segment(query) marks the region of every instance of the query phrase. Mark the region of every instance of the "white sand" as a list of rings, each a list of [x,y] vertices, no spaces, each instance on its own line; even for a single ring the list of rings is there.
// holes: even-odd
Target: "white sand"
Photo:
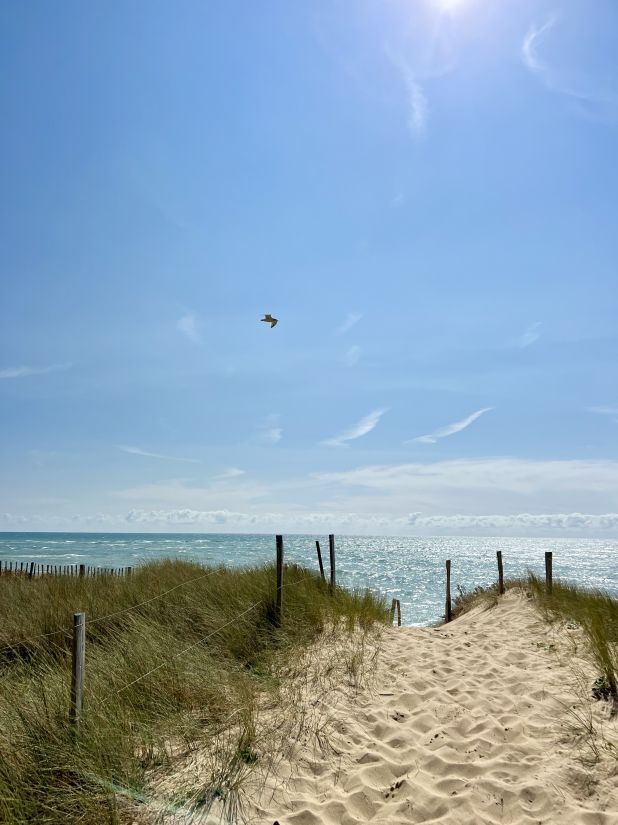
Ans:
[[[583,649],[577,629],[553,629],[542,621],[524,597],[510,592],[492,610],[475,610],[443,628],[405,628],[388,630],[384,635],[376,677],[371,687],[328,694],[319,702],[328,719],[329,738],[337,753],[322,751],[314,742],[292,743],[292,755],[279,765],[268,790],[252,801],[251,820],[266,825],[331,825],[429,823],[448,825],[510,824],[618,825],[618,752],[612,756],[607,749],[608,740],[618,744],[617,721],[609,719],[608,703],[591,701],[590,688],[595,675],[592,666],[579,657]],[[588,738],[573,713],[593,724],[594,734]],[[597,750],[597,764],[587,763]],[[308,713],[315,709],[307,696]]]

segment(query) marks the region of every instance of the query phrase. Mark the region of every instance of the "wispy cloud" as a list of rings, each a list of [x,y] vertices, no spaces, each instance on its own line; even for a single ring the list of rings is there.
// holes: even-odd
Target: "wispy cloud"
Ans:
[[[523,333],[523,334],[516,338],[514,342],[515,346],[522,348],[527,348],[541,337],[541,322],[536,322],[529,326]]]
[[[343,334],[347,332],[361,320],[363,316],[361,313],[355,312],[350,312],[345,319],[341,325],[337,329],[338,334]]]
[[[539,52],[540,42],[555,26],[559,19],[554,13],[540,26],[532,24],[525,35],[521,48],[521,56],[523,65],[543,82],[548,91],[571,98],[577,106],[579,113],[586,116],[614,120],[618,115],[618,95],[615,90],[604,89],[602,81],[592,81],[583,77],[574,78],[571,71],[571,77],[567,77],[565,73],[558,71],[542,58]]]
[[[407,91],[408,106],[407,123],[409,129],[413,136],[418,137],[425,132],[428,116],[428,102],[423,88],[408,62],[400,55],[387,48],[386,55],[393,67],[398,71]]]
[[[439,429],[432,433],[417,437],[404,443],[436,443],[437,440],[460,432],[465,429],[485,413],[494,408],[483,408],[473,413],[467,417],[457,422],[455,422]]]
[[[227,480],[245,475],[246,471],[235,467],[230,467],[221,473],[213,477],[216,480]]]
[[[179,457],[156,453],[144,450],[140,448],[131,446],[119,446],[118,449],[128,454],[172,461],[177,461],[189,463],[202,463],[197,459]]]
[[[375,410],[363,418],[355,425],[338,436],[321,442],[325,445],[338,447],[341,446],[346,446],[348,441],[354,440],[367,434],[373,430],[377,425],[387,409],[385,408]]]
[[[530,27],[524,38],[521,49],[521,55],[525,66],[531,71],[543,76],[547,83],[548,70],[548,66],[539,56],[537,50],[538,43],[545,33],[553,29],[557,21],[556,15],[551,15],[540,28],[533,24]]]
[[[360,358],[361,352],[361,348],[357,345],[353,345],[348,349],[344,355],[344,362],[349,366],[353,366],[357,364]]]
[[[588,412],[606,416],[614,417],[614,418],[618,423],[618,406],[599,405],[601,406],[594,406],[586,408]]]
[[[199,327],[199,323],[194,313],[187,313],[178,320],[176,325],[178,330],[190,341],[197,345],[202,345],[202,338]]]
[[[260,428],[258,438],[261,443],[273,445],[281,441],[283,434],[283,430],[279,423],[280,418],[279,414],[270,414]]]
[[[8,379],[48,374],[50,373],[68,370],[72,367],[72,363],[61,363],[43,367],[23,366],[6,368],[0,371],[0,379]]]

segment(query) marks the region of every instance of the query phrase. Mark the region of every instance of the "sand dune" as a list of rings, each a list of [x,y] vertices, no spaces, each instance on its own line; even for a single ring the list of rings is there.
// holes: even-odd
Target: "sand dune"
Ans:
[[[266,825],[330,825],[436,823],[443,825],[527,825],[556,824],[577,825],[618,825],[618,753],[611,757],[605,742],[618,740],[617,722],[609,719],[609,707],[589,698],[594,671],[580,655],[583,651],[577,629],[555,629],[544,623],[522,594],[508,593],[492,610],[475,610],[443,628],[390,628],[384,635],[375,679],[370,687],[340,691],[321,700],[323,712],[329,717],[329,737],[333,750],[325,753],[312,742],[290,743],[292,751],[251,806],[250,819]],[[589,737],[576,716],[593,724],[594,735]]]

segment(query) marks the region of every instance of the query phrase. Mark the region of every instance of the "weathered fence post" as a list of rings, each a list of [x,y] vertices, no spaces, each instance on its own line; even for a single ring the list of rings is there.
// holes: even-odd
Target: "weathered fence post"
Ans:
[[[330,585],[333,590],[336,588],[336,572],[335,549],[335,539],[334,534],[329,534],[329,544],[330,566]]]
[[[325,575],[322,558],[320,546],[320,542],[316,539],[316,547],[319,566],[321,578],[325,582]]]
[[[85,564],[80,564],[79,567],[79,575],[80,577],[84,577],[85,575]]]
[[[546,584],[546,588],[547,594],[551,595],[552,593],[553,578],[552,563],[552,551],[545,551],[545,562]]]
[[[76,613],[73,618],[72,661],[71,690],[71,701],[69,715],[70,722],[77,728],[79,725],[83,707],[83,698],[85,663],[85,629],[86,613]]]
[[[398,626],[400,627],[402,622],[401,619],[401,611],[400,600],[398,599],[397,598],[396,603]]]
[[[275,617],[275,622],[278,627],[281,623],[282,607],[283,577],[283,562],[284,552],[282,535],[276,535],[276,554],[277,576],[276,612]]]
[[[394,621],[396,606],[396,598],[393,597],[392,599],[390,611],[390,624],[392,627],[392,625]]]
[[[132,572],[132,567],[130,566],[126,568],[127,577],[128,576],[130,576]]]
[[[31,561],[28,576],[31,580],[33,578],[34,574],[35,567],[35,563]]]
[[[450,623],[452,616],[451,591],[451,560],[446,560],[446,591],[445,614],[445,621]]]
[[[498,587],[500,595],[504,594],[505,590],[504,583],[504,576],[503,569],[502,552],[497,550],[498,577]]]

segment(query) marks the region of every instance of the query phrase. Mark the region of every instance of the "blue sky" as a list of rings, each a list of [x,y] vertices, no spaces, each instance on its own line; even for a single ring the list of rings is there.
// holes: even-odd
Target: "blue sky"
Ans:
[[[288,531],[618,535],[618,235],[618,6],[613,2],[505,0],[320,0],[308,2],[2,4],[0,66],[0,227],[0,528],[5,529]],[[274,329],[258,320],[269,311],[280,321]]]

